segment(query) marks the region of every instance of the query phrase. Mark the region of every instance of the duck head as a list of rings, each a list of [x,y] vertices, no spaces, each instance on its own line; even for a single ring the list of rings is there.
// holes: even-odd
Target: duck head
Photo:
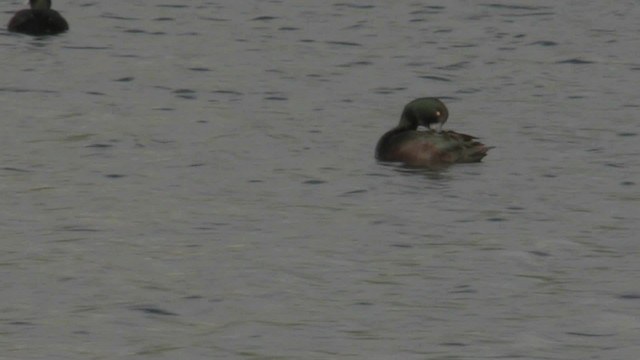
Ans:
[[[430,97],[425,97],[416,99],[410,102],[405,106],[401,116],[400,125],[402,127],[409,128],[415,130],[419,126],[423,126],[431,130],[431,124],[438,124],[438,131],[442,131],[443,124],[447,121],[449,113],[447,108],[443,102],[436,98]]]

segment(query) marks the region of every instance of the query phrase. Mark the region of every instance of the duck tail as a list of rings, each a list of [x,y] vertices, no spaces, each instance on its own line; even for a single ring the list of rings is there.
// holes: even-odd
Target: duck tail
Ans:
[[[471,135],[450,131],[444,132],[444,135],[451,139],[451,144],[455,144],[458,149],[458,158],[456,162],[466,163],[479,162],[485,157],[490,149],[495,148],[492,146],[487,146],[479,141],[477,137]]]
[[[490,149],[495,148],[492,146],[487,146],[479,142],[475,141],[467,150],[465,158],[466,162],[480,162],[487,154]]]

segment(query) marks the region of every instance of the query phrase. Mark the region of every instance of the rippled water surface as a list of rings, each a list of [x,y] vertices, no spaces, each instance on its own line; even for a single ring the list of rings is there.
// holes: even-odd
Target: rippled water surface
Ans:
[[[3,130],[0,134],[0,186],[2,217],[0,344],[3,359],[630,359],[640,352],[640,250],[638,85],[640,81],[638,7],[635,1],[321,1],[116,1],[56,0],[53,5],[70,21],[70,33],[42,39],[0,31],[0,101]],[[482,164],[457,165],[442,171],[415,170],[375,163],[372,150],[379,136],[396,123],[404,103],[418,96],[440,96],[450,107],[448,128],[473,134],[495,147]],[[24,4],[11,0],[2,5],[4,22]]]

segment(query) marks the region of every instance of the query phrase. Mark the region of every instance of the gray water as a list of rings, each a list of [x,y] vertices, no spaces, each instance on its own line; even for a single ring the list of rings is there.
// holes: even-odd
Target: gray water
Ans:
[[[42,39],[0,31],[0,101],[3,129],[0,140],[1,247],[0,359],[635,359],[640,351],[640,245],[638,109],[640,11],[636,1],[338,1],[120,1],[56,0],[53,5],[70,21],[70,33]],[[446,127],[481,137],[493,149],[483,163],[454,166],[441,171],[413,170],[374,162],[373,149],[380,135],[396,124],[403,105],[418,96],[441,96],[452,113]],[[2,4],[5,22],[24,2],[16,0]]]

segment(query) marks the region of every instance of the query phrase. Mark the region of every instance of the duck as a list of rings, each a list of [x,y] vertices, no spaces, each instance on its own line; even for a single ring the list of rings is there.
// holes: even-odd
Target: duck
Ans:
[[[64,32],[69,29],[69,25],[59,12],[51,9],[52,4],[51,0],[29,0],[30,9],[24,9],[17,12],[12,18],[8,24],[8,31],[13,32],[22,33],[36,36],[56,34]]]
[[[487,146],[482,143],[474,136],[442,129],[449,116],[449,111],[445,104],[439,99],[434,97],[422,97],[410,101],[404,108],[397,126],[383,134],[377,143],[375,151],[375,157],[378,161],[387,162],[399,162],[410,167],[437,168],[446,166],[456,163],[471,163],[480,162],[492,147]],[[427,129],[418,131],[419,125]],[[438,129],[431,129],[432,125],[436,125]]]

